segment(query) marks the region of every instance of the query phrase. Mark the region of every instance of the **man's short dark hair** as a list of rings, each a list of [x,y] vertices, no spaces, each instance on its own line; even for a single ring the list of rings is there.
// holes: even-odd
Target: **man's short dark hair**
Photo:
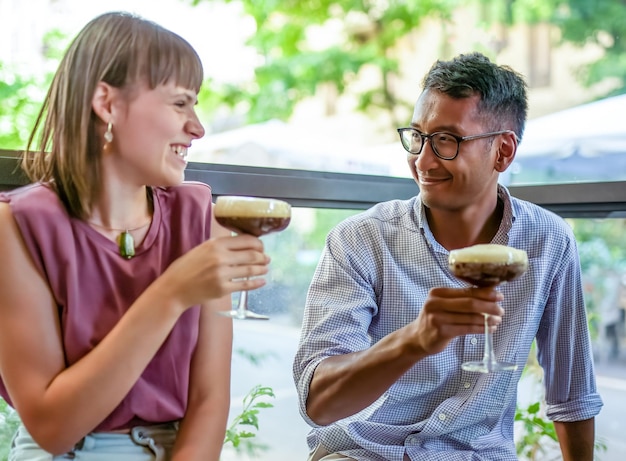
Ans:
[[[486,128],[493,131],[508,129],[513,130],[521,141],[523,133],[528,110],[527,87],[524,78],[510,67],[497,65],[481,53],[476,52],[467,54],[462,54],[449,61],[438,60],[431,68],[423,80],[423,90],[436,90],[456,99],[469,97],[479,94],[481,98],[478,109],[488,125]]]

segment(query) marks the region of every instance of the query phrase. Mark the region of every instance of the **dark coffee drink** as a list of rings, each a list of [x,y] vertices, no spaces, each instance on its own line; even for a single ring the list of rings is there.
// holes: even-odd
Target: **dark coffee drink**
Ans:
[[[290,221],[290,218],[278,217],[237,217],[225,216],[217,217],[216,215],[216,220],[224,227],[234,232],[250,234],[258,237],[269,233],[284,230],[288,225]]]
[[[250,197],[228,196],[219,196],[216,202],[214,213],[216,220],[224,227],[237,233],[244,233],[254,235],[258,237],[273,232],[281,231],[288,226],[291,216],[291,208],[288,203],[281,200]]]
[[[527,269],[528,263],[527,256],[525,251],[502,245],[484,244],[451,251],[449,258],[449,266],[454,275],[458,278],[479,287],[493,286],[516,279],[522,275]]]

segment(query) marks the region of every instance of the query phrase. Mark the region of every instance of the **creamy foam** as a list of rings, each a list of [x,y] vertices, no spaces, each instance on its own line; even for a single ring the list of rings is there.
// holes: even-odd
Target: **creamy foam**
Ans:
[[[219,196],[216,201],[214,211],[216,218],[221,217],[258,217],[289,218],[291,215],[291,207],[289,203],[280,200],[263,198],[238,196]]]
[[[495,244],[480,244],[468,247],[451,251],[449,255],[449,264],[466,263],[481,263],[504,264],[527,264],[527,255],[525,251],[507,246]]]

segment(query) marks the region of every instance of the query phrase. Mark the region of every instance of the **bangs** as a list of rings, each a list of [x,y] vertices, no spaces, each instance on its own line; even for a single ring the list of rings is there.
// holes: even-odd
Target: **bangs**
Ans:
[[[146,79],[149,87],[153,89],[160,84],[173,83],[177,86],[199,92],[203,79],[203,70],[201,61],[198,55],[188,42],[179,36],[160,28],[154,31],[155,35],[146,45],[143,51],[138,57],[137,77]]]
[[[132,16],[123,15],[111,18],[118,24],[113,24],[108,32],[121,38],[111,51],[110,64],[103,75],[103,80],[117,87],[132,85],[143,80],[152,89],[161,84],[172,83],[198,93],[203,80],[203,70],[201,61],[197,53],[187,41],[178,35],[150,21],[140,19]],[[101,58],[107,63],[105,55]]]

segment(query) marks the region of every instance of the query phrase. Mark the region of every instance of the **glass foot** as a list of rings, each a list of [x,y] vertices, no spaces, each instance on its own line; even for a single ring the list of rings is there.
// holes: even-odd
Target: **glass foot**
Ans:
[[[236,310],[231,310],[229,311],[222,311],[218,312],[218,314],[240,320],[269,320],[269,316],[258,314],[248,310],[244,311]]]
[[[489,373],[493,372],[510,371],[515,371],[518,367],[516,364],[508,362],[491,362],[491,363],[483,361],[474,361],[470,362],[466,362],[462,364],[462,369],[466,371],[472,372]]]

